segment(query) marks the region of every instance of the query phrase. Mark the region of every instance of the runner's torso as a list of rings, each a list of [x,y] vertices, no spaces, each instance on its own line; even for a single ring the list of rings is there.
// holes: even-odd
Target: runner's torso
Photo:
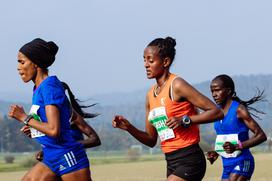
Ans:
[[[175,117],[181,117],[184,115],[188,115],[188,116],[196,114],[195,107],[191,103],[186,100],[182,101],[183,102],[178,102],[171,100],[170,95],[170,89],[173,81],[177,76],[171,73],[164,87],[160,93],[155,97],[154,91],[155,85],[149,90],[148,95],[150,110],[149,114],[148,119],[151,123],[156,128],[161,139],[161,146],[163,153],[167,153],[198,143],[200,139],[199,134],[199,129],[197,125],[192,125],[188,128],[179,127],[173,130],[168,128],[165,124],[165,122],[168,118]]]

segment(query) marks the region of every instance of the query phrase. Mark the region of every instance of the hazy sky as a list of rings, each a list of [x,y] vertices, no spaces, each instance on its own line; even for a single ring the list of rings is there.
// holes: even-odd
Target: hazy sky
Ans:
[[[32,83],[24,84],[21,80],[16,70],[18,49],[24,44],[37,37],[55,41],[59,46],[56,62],[49,69],[51,75],[56,75],[69,84],[78,97],[89,97],[95,94],[114,92],[126,92],[144,88],[152,84],[155,80],[147,80],[143,63],[143,49],[153,38],[171,36],[177,40],[177,52],[175,62],[172,67],[172,72],[180,75],[192,84],[211,79],[218,74],[225,73],[232,75],[267,74],[272,73],[272,0],[229,0],[225,1],[213,0],[101,0],[81,0],[77,1],[61,0],[49,0],[45,1],[33,0],[10,0],[1,2],[0,11],[0,41],[1,69],[0,73],[1,81],[0,99],[5,98],[5,92],[31,95]]]

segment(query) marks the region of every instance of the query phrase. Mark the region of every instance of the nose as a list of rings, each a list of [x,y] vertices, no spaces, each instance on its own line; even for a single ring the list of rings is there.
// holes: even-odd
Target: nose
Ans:
[[[215,98],[217,97],[216,91],[215,93],[213,90],[212,95],[212,97]]]
[[[19,62],[17,65],[17,71],[21,71],[22,69],[21,64]]]
[[[20,71],[21,70],[20,65],[19,63],[17,66],[17,71]]]
[[[149,66],[148,61],[144,61],[144,67],[147,68]]]

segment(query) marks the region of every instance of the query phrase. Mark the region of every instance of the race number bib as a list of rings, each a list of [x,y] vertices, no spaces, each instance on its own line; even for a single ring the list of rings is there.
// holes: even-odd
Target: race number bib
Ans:
[[[224,151],[223,145],[225,142],[229,142],[233,144],[238,144],[238,134],[228,134],[224,135],[217,135],[215,145],[215,151],[220,155],[223,157],[228,158],[236,157],[242,152],[238,150],[237,150],[230,154],[229,154]]]
[[[175,137],[174,131],[165,125],[165,123],[168,118],[166,114],[166,112],[165,107],[157,107],[159,108],[155,108],[149,112],[149,114],[148,119],[151,124],[155,127],[157,131],[161,141],[164,141]]]
[[[41,120],[37,113],[38,110],[40,106],[36,105],[32,105],[31,109],[30,110],[29,114],[33,116],[36,121],[40,121],[41,123]],[[30,128],[31,134],[31,138],[35,138],[38,137],[45,136],[45,134],[40,132],[40,131],[37,130],[31,127]]]

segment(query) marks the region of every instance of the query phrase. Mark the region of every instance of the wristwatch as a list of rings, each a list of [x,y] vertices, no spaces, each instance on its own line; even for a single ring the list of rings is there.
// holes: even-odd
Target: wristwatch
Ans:
[[[182,117],[182,124],[184,128],[188,128],[190,126],[192,121],[191,120],[189,116],[185,115]]]
[[[29,121],[33,118],[34,118],[33,115],[28,115],[23,122],[24,124],[28,126]]]

